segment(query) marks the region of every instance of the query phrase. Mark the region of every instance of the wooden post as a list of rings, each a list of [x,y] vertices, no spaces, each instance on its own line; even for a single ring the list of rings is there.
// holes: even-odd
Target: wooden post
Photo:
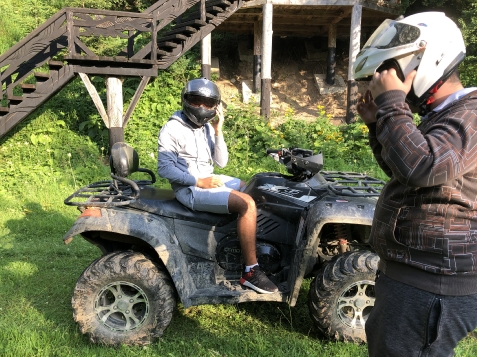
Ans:
[[[272,27],[273,13],[273,4],[269,3],[263,4],[263,33],[262,40],[263,38],[262,47],[262,57],[263,65],[261,73],[261,115],[268,118],[270,114],[271,79],[271,71],[272,49],[272,41],[273,31]]]
[[[68,39],[67,56],[68,56],[72,57],[75,53],[75,41],[74,43],[75,36],[73,22],[73,13],[71,10],[67,10],[67,33]]]
[[[348,76],[347,91],[347,101],[346,122],[349,123],[354,119],[356,109],[358,94],[358,87],[356,82],[354,79],[354,70],[353,65],[360,48],[361,25],[362,9],[362,5],[354,4],[351,19],[350,41],[349,54]]]
[[[201,0],[200,9],[200,17],[201,21],[206,21],[206,10],[205,1],[207,0]]]
[[[336,52],[336,42],[337,24],[331,24],[329,28],[328,35],[328,49],[327,66],[327,70],[326,83],[330,85],[334,85],[335,83]]]
[[[210,33],[202,39],[201,44],[201,51],[202,63],[201,65],[202,77],[206,78],[210,80],[211,78],[211,35]]]
[[[123,102],[122,83],[121,79],[114,77],[108,77],[106,80],[107,102],[107,112],[109,120],[110,148],[117,142],[124,142],[123,111]]]
[[[253,93],[258,93],[261,89],[261,55],[262,37],[262,33],[261,22],[257,21],[254,24],[254,48],[253,71]]]

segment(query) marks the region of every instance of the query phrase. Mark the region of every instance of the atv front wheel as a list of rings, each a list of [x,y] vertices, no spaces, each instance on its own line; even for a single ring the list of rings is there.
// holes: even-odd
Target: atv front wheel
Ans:
[[[92,342],[110,345],[144,345],[148,344],[161,335],[170,323],[176,304],[174,287],[167,273],[163,267],[146,258],[143,254],[131,251],[116,252],[103,256],[92,263],[80,276],[75,287],[72,299],[73,315],[83,334],[87,334]]]
[[[326,338],[342,341],[366,342],[366,337],[364,327],[375,300],[375,293],[374,289],[376,269],[379,258],[376,254],[368,251],[353,251],[335,257],[325,266],[320,270],[310,286],[308,303],[311,317],[317,327]]]

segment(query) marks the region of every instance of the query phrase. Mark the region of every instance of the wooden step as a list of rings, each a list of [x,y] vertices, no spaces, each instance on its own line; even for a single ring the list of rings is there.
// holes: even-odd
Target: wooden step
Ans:
[[[33,92],[37,89],[36,88],[35,84],[21,84],[21,89],[22,89],[24,94],[28,94]]]
[[[168,41],[172,41],[178,43],[182,42],[188,39],[190,37],[180,34],[172,34],[174,35],[162,36],[159,38],[157,39],[161,42]]]
[[[174,29],[176,29],[179,27],[185,27],[189,26],[194,28],[197,29],[206,25],[208,24],[204,21],[199,19],[194,19],[177,24]]]
[[[198,30],[193,27],[189,26],[181,26],[181,24],[178,24],[177,26],[173,28],[173,30],[165,32],[164,33],[165,37],[166,36],[177,34],[181,34],[186,36],[192,34],[196,33],[197,31]]]
[[[9,113],[9,108],[5,107],[1,107],[0,105],[0,116],[1,116],[5,115]]]
[[[18,96],[8,95],[7,98],[9,101],[11,105],[17,105],[21,103],[24,99],[22,96]]]
[[[63,62],[59,61],[50,61],[48,64],[50,69],[54,70],[58,70],[64,67],[64,66]]]
[[[161,48],[168,48],[173,49],[177,47],[179,45],[176,43],[168,41],[163,41],[165,42],[158,42],[158,47]]]
[[[216,16],[210,13],[206,12],[206,21],[204,21],[200,20],[200,14],[197,15],[195,19],[195,21],[201,21],[205,23],[206,24],[212,20],[216,18]]]
[[[227,7],[231,5],[231,2],[227,0],[210,0],[206,2],[206,7],[213,6]]]
[[[34,75],[35,79],[36,77],[37,82],[44,82],[50,79],[50,75],[47,73],[39,72],[35,72]]]
[[[207,13],[216,14],[221,13],[225,11],[222,7],[216,6],[210,6],[205,8]]]
[[[166,56],[170,54],[169,52],[162,50],[158,49],[157,52],[157,56],[160,57]]]

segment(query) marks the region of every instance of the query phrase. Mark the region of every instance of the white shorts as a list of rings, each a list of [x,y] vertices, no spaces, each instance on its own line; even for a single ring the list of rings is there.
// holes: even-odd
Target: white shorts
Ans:
[[[187,207],[193,210],[209,212],[222,214],[229,213],[228,206],[229,195],[232,190],[240,191],[241,180],[240,179],[224,175],[219,175],[225,186],[209,189],[205,189],[194,186],[184,187],[174,192],[177,200]]]

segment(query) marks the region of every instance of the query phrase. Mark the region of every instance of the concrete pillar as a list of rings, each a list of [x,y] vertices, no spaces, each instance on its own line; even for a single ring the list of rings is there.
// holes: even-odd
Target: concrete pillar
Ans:
[[[353,65],[360,48],[361,27],[362,9],[362,5],[355,4],[353,7],[351,19],[350,41],[349,54],[348,76],[347,91],[347,101],[346,122],[349,123],[353,120],[355,115],[358,95],[359,95],[357,83],[354,79],[354,70]]]
[[[271,92],[271,71],[272,49],[272,41],[273,31],[272,27],[273,17],[273,6],[270,2],[263,5],[263,21],[262,52],[262,65],[263,63],[261,74],[261,115],[268,118],[270,115],[270,110],[271,102],[270,104]]]

